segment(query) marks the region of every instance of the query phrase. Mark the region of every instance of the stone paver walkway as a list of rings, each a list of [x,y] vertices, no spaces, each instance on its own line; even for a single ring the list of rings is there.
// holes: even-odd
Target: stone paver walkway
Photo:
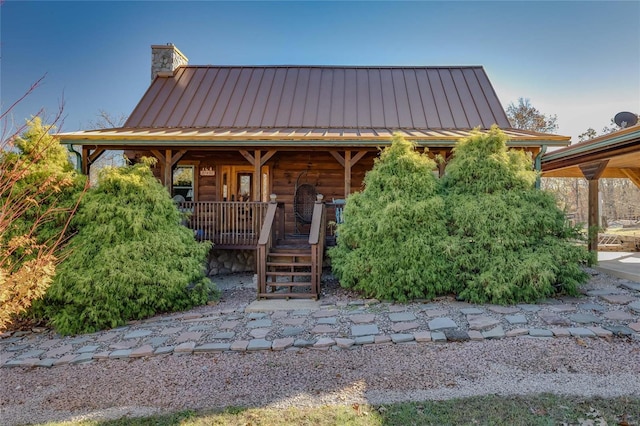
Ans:
[[[640,339],[640,288],[637,283],[621,279],[609,279],[606,287],[584,289],[584,296],[549,299],[535,305],[525,304],[510,306],[477,305],[445,299],[434,302],[395,304],[374,300],[322,298],[319,310],[300,310],[265,312],[245,312],[252,297],[252,290],[246,290],[244,304],[231,296],[217,305],[198,308],[188,312],[156,317],[115,329],[87,335],[64,337],[46,329],[2,334],[0,340],[0,367],[54,367],[59,365],[97,362],[101,360],[230,351],[237,352],[299,350],[348,350],[364,345],[389,344],[429,344],[511,338],[623,338]]]

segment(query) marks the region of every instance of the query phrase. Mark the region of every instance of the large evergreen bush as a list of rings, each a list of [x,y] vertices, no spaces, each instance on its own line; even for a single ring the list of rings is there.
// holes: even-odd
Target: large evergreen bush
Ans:
[[[157,313],[186,309],[206,302],[210,294],[211,285],[202,267],[211,244],[196,243],[192,231],[180,225],[181,214],[171,200],[167,191],[154,177],[147,165],[139,164],[131,167],[103,169],[100,174],[98,185],[87,193],[73,222],[77,232],[69,244],[69,255],[60,266],[54,281],[47,294],[45,303],[53,324],[60,333],[67,334],[89,332],[121,325],[130,320],[145,318]]]
[[[449,261],[456,276],[455,292],[463,299],[474,302],[510,303],[531,302],[561,292],[575,295],[578,285],[588,278],[579,265],[588,262],[590,256],[584,247],[574,243],[580,236],[576,230],[567,224],[564,213],[557,207],[553,194],[535,189],[536,172],[532,170],[531,161],[522,150],[507,150],[507,136],[496,127],[485,133],[477,133],[458,142],[454,150],[454,156],[447,168],[447,174],[442,182],[445,193],[448,228],[453,241]]]
[[[457,144],[445,178],[438,181],[431,173],[436,164],[424,154],[418,154],[410,143],[395,135],[391,146],[385,149],[366,178],[363,191],[349,196],[345,209],[345,222],[338,227],[338,245],[330,251],[333,269],[343,286],[358,290],[367,296],[402,301],[413,298],[426,298],[453,293],[462,299],[474,302],[508,303],[531,302],[560,292],[575,294],[578,285],[588,278],[579,265],[588,261],[590,256],[584,247],[574,244],[578,236],[577,230],[568,226],[552,195],[534,188],[536,173],[532,170],[530,158],[520,151],[506,150],[506,136],[497,127],[484,134],[478,132]]]
[[[345,222],[338,227],[338,245],[329,251],[334,272],[343,286],[359,290],[367,296],[385,299],[404,300],[415,298],[433,297],[448,290],[446,263],[442,253],[446,248],[447,234],[444,217],[444,201],[437,193],[437,181],[432,172],[436,164],[427,155],[416,152],[414,145],[399,136],[395,136],[391,146],[382,152],[373,169],[366,174],[364,191],[349,196],[345,209]]]

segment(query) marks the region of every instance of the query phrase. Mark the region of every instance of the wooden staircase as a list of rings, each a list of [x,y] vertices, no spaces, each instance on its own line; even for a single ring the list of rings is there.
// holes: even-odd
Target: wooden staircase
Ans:
[[[302,298],[308,298],[318,294],[312,287],[312,258],[311,247],[306,238],[303,240],[288,240],[278,241],[267,253],[265,273],[266,283],[265,281],[266,292],[259,294],[259,297]]]
[[[325,211],[324,204],[317,202],[314,207],[313,216],[309,235],[302,238],[285,237],[283,233],[283,226],[273,226],[278,215],[278,207],[277,203],[271,203],[268,208],[258,245],[257,267],[258,277],[258,298],[305,298],[318,299],[320,291],[320,280],[322,269],[325,233]]]

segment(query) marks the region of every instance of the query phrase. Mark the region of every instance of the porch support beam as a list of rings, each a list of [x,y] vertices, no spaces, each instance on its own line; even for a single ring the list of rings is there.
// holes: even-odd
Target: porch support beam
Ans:
[[[261,201],[262,177],[261,167],[278,151],[274,150],[270,150],[266,152],[263,157],[261,150],[255,150],[253,156],[249,151],[242,149],[238,150],[242,156],[254,167],[254,171],[253,190],[254,195],[253,197],[254,201]]]
[[[106,150],[103,148],[98,148],[94,150],[93,153],[89,154],[88,162],[91,164],[95,162]]]
[[[599,211],[599,179],[606,168],[608,160],[605,160],[600,162],[590,163],[579,166],[584,176],[588,181],[588,249],[591,251],[598,251],[598,245]]]
[[[167,189],[170,195],[172,192],[172,149],[165,149],[164,170],[164,185]]]
[[[619,170],[629,179],[639,188],[640,188],[640,168],[623,168]]]
[[[437,162],[438,172],[439,177],[442,178],[445,174],[446,165],[448,160],[447,155],[447,151],[443,150],[439,150],[438,154],[441,158],[441,161]]]
[[[81,164],[81,169],[82,173],[88,176],[90,172],[90,166],[107,150],[104,148],[100,148],[96,147],[92,153],[91,148],[83,145],[82,147]]]
[[[252,155],[247,151],[243,149],[240,149],[239,151],[242,156],[253,166],[255,166],[255,159],[253,155]]]
[[[254,157],[254,168],[253,191],[254,194],[253,201],[261,201],[261,184],[262,180],[261,165],[261,150],[255,150]]]
[[[264,166],[268,160],[270,160],[277,152],[277,150],[269,150],[262,156],[260,162],[260,166]]]
[[[352,165],[351,160],[352,160],[351,155],[351,151],[345,151],[344,164],[344,186],[345,200],[351,192],[351,169]]]
[[[359,151],[354,155],[352,156],[352,150],[346,150],[344,157],[337,151],[332,150],[328,152],[338,161],[338,163],[345,168],[344,177],[344,182],[345,198],[350,194],[351,190],[351,171],[352,167],[366,155],[368,151]]]
[[[162,167],[164,167],[165,163],[165,159],[163,154],[160,151],[152,149],[150,151],[158,161],[158,164]]]
[[[89,152],[90,154],[89,148],[88,148],[83,145],[82,148],[82,157],[81,170],[83,174],[88,176],[89,174]]]

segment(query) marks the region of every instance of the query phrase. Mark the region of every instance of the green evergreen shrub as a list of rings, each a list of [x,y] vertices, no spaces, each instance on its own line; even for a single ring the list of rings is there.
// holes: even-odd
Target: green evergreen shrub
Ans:
[[[365,296],[402,301],[455,293],[458,298],[478,303],[488,302],[502,304],[535,301],[558,293],[575,294],[578,286],[589,277],[580,266],[591,261],[585,246],[574,243],[581,238],[578,230],[568,225],[552,194],[535,189],[536,172],[532,170],[531,160],[523,151],[507,150],[505,134],[495,127],[485,134],[478,132],[458,142],[444,178],[437,181],[432,172],[436,164],[425,155],[415,152],[414,145],[395,135],[390,147],[384,150],[365,179],[363,191],[349,196],[345,208],[343,224],[338,225],[338,245],[329,251],[333,270],[342,285],[362,292]]]
[[[101,171],[97,187],[88,191],[72,224],[78,232],[70,241],[68,256],[61,264],[45,299],[46,309],[57,331],[63,334],[85,333],[121,325],[130,320],[141,319],[158,313],[187,309],[207,302],[215,289],[205,275],[203,265],[210,247],[210,243],[199,243],[194,240],[193,232],[180,224],[182,216],[171,200],[167,191],[154,177],[147,164],[140,164],[130,167],[106,168]]]
[[[578,285],[589,278],[579,265],[590,262],[590,256],[584,246],[576,245],[575,240],[580,239],[579,231],[566,223],[564,212],[559,209],[552,194],[535,189],[534,185],[537,175],[531,166],[531,159],[522,151],[506,149],[507,136],[496,127],[484,134],[477,133],[458,142],[454,150],[454,155],[447,168],[447,174],[442,181],[449,223],[448,228],[453,242],[448,259],[457,278],[454,290],[460,298],[473,302],[509,303],[532,302],[557,293],[576,294]]]
[[[416,152],[413,144],[396,135],[393,139],[391,146],[383,150],[373,169],[366,174],[363,191],[349,195],[345,208],[345,223],[338,225],[337,231],[339,236],[337,245],[329,251],[333,270],[343,286],[359,290],[368,297],[403,301],[415,298],[430,298],[447,291],[449,287],[447,265],[442,253],[446,248],[447,231],[444,216],[444,201],[437,193],[437,182],[432,172],[436,163],[426,155]]]

